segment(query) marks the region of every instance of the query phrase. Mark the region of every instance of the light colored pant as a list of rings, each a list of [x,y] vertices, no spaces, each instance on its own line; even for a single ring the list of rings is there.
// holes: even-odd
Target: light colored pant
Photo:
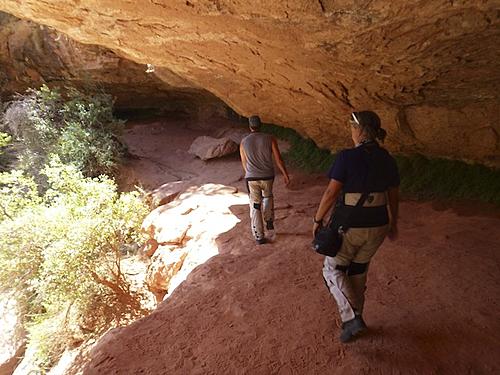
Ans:
[[[325,257],[323,271],[323,276],[327,285],[337,304],[342,322],[345,322],[354,318],[356,314],[362,314],[364,306],[364,299],[366,285],[368,266],[369,262],[383,242],[389,230],[389,225],[370,228],[351,228],[344,234],[342,246],[335,257]],[[354,263],[367,265],[365,272],[359,274],[351,275],[344,270],[338,269],[337,266],[348,266]]]
[[[274,205],[272,191],[274,180],[258,180],[256,181],[248,181],[249,198],[250,206],[250,213],[252,234],[256,240],[264,239],[264,230],[263,219],[265,222],[274,221]]]

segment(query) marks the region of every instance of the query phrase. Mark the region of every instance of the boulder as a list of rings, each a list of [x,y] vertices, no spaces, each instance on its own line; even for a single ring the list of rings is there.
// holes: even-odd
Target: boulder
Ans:
[[[226,232],[235,226],[238,221],[229,208],[230,206],[248,204],[248,194],[239,193],[237,188],[218,184],[206,184],[199,186],[192,186],[186,189],[171,202],[152,211],[145,219],[142,226],[144,232],[150,237],[145,245],[145,256],[151,256],[151,261],[147,274],[146,283],[159,302],[164,299],[165,295],[172,292],[187,276],[192,270],[219,252],[215,239],[222,233]]]
[[[240,144],[243,138],[249,134],[250,133],[248,129],[238,128],[225,128],[227,129],[223,129],[219,130],[216,134],[216,137],[220,138],[221,137],[225,137],[230,139],[234,142],[238,144]]]
[[[207,136],[202,136],[195,139],[190,148],[188,152],[198,157],[203,160],[208,160],[213,158],[217,158],[234,153],[238,150],[238,144],[229,138],[228,137],[216,138],[211,137]]]

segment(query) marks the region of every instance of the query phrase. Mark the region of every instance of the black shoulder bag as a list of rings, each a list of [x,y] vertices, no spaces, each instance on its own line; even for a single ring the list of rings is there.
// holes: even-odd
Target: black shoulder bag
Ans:
[[[346,233],[350,225],[350,219],[355,212],[363,205],[369,193],[365,191],[359,199],[357,203],[349,213],[341,220],[335,220],[335,214],[336,210],[333,212],[326,226],[320,227],[317,232],[313,241],[313,248],[317,253],[331,257],[335,257],[342,246],[343,234]]]

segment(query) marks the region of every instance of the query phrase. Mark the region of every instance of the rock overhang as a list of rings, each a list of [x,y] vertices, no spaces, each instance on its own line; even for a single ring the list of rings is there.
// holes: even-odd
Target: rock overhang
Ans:
[[[344,128],[345,118],[352,109],[374,108],[380,115],[389,133],[387,147],[393,151],[405,153],[419,152],[427,155],[472,161],[498,167],[500,163],[500,99],[497,93],[500,83],[500,8],[495,1],[412,2],[400,1],[313,1],[297,0],[285,2],[263,1],[259,2],[212,0],[132,2],[123,0],[95,1],[75,1],[49,0],[45,2],[5,0],[0,4],[2,10],[54,27],[81,42],[105,46],[136,62],[171,71],[190,85],[208,90],[243,115],[260,114],[264,121],[290,127],[311,138],[320,146],[336,149],[350,145]]]

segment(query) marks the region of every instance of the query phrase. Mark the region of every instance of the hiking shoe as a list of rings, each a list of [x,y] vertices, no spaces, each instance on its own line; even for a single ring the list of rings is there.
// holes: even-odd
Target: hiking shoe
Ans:
[[[266,244],[267,242],[266,238],[261,238],[263,239],[257,239],[256,242],[258,245]]]
[[[360,315],[356,315],[354,319],[347,321],[342,324],[342,331],[340,336],[340,340],[343,344],[349,342],[364,331],[367,327],[366,324]]]
[[[270,221],[266,221],[266,230],[274,230],[274,224],[272,220],[268,220]]]

